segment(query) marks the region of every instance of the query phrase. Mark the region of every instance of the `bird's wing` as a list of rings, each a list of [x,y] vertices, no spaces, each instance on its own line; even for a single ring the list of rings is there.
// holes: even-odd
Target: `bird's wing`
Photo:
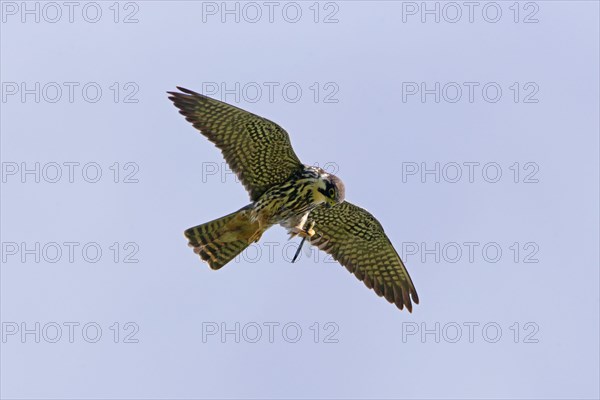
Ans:
[[[368,287],[373,289],[380,296],[384,296],[389,302],[395,304],[400,310],[405,306],[411,313],[412,309],[411,297],[416,305],[419,301],[418,296],[412,281],[401,259],[388,238],[379,222],[367,211],[348,202],[344,202],[330,208],[318,207],[311,212],[308,219],[308,223],[315,222],[314,229],[315,233],[310,240],[311,244],[328,253],[343,265]]]
[[[168,92],[172,101],[189,122],[219,148],[230,167],[237,175],[244,186],[249,193],[251,200],[256,201],[268,188],[282,183],[289,179],[291,175],[300,170],[304,167],[293,150],[288,134],[284,129],[271,121],[228,104],[205,96],[184,88],[178,87],[181,92]]]

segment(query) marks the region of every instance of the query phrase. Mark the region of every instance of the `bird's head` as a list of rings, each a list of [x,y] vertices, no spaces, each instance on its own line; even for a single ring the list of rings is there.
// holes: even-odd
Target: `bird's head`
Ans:
[[[333,206],[343,202],[345,198],[345,188],[343,182],[339,178],[334,175],[328,174],[322,174],[322,182],[318,190],[325,198],[325,204],[328,206]]]

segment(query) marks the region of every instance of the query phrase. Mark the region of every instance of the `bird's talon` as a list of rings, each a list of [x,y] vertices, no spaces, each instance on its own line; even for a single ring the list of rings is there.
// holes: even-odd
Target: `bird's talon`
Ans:
[[[304,239],[310,239],[315,233],[315,231],[311,229],[310,231],[301,230],[296,233],[297,235],[298,236]]]

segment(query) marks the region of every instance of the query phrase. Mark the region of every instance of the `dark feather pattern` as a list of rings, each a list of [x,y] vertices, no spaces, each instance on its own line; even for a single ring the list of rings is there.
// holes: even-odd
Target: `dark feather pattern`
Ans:
[[[304,229],[303,225],[312,226],[315,232],[310,239],[311,244],[328,253],[378,295],[401,309],[405,307],[412,313],[412,303],[418,304],[419,299],[412,281],[401,259],[380,224],[368,211],[344,201],[345,189],[342,180],[320,169],[303,165],[294,152],[287,132],[277,124],[239,108],[178,86],[179,92],[168,92],[172,101],[189,122],[220,149],[226,161],[248,191],[252,204],[224,217],[186,230],[185,235],[196,253],[214,269],[222,268],[274,223],[289,229]],[[314,199],[314,193],[321,193],[333,207],[329,208],[320,205],[324,198]]]
[[[402,310],[405,306],[411,313],[413,301],[417,305],[419,301],[415,287],[402,261],[384,231],[380,223],[367,211],[346,201],[330,208],[318,207],[310,213],[308,220],[316,222],[313,228],[315,232],[311,239],[311,243],[329,254],[343,265],[369,288],[374,290],[378,296],[382,296]]]
[[[189,122],[220,149],[227,163],[236,174],[249,193],[251,200],[256,201],[267,189],[285,182],[294,174],[302,170],[303,166],[293,150],[289,137],[286,131],[278,125],[266,119],[231,105],[208,97],[184,88],[178,87],[181,92],[168,92],[172,101]]]

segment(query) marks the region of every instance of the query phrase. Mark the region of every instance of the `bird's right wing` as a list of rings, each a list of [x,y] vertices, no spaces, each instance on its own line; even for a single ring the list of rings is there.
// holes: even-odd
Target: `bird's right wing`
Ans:
[[[178,87],[181,92],[168,92],[174,104],[186,118],[196,128],[220,149],[226,161],[239,178],[249,193],[251,200],[255,201],[269,188],[287,181],[293,174],[301,170],[303,166],[293,150],[289,137],[286,131],[278,125],[266,119],[231,105],[208,97],[184,88]]]
[[[405,306],[410,313],[412,309],[411,297],[415,304],[419,303],[418,295],[411,279],[403,263],[380,224],[369,212],[348,202],[344,202],[329,208],[322,206],[315,209],[309,214],[308,226],[314,221],[314,228],[315,233],[310,240],[311,244],[326,252],[343,265],[368,287],[401,309]]]

